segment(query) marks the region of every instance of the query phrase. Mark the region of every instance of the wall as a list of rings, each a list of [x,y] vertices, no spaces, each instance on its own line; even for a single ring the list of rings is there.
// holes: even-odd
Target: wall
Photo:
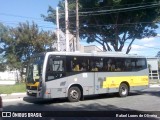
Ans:
[[[0,72],[0,85],[12,85],[19,81],[20,79],[20,75],[19,71],[15,71],[17,70],[13,71],[10,71]]]

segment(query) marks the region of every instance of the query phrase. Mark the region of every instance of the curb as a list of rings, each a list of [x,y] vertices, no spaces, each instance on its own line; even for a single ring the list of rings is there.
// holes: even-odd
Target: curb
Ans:
[[[11,96],[10,95],[12,96],[21,95],[26,95],[26,93],[13,93],[9,94],[0,94],[1,97]]]
[[[8,94],[0,94],[1,98],[2,97],[8,96]]]
[[[9,95],[26,95],[26,93],[12,93]]]
[[[2,98],[2,102],[10,102],[17,101],[21,101],[24,99],[22,98],[26,96],[26,93],[12,93],[10,94],[0,94],[0,95]]]
[[[2,99],[2,102],[8,102],[19,101],[23,101],[23,98],[17,98],[15,99]]]

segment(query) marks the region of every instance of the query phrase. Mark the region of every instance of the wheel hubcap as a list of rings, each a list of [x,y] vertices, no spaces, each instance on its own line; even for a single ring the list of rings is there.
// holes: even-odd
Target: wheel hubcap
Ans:
[[[127,89],[125,87],[121,87],[121,89],[122,95],[126,95],[127,93]]]
[[[74,99],[78,99],[78,95],[79,96],[77,91],[76,90],[72,90],[70,93],[70,97],[72,97]]]

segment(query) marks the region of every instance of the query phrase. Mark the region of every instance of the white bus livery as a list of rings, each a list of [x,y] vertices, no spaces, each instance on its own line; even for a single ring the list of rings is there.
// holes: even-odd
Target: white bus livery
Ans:
[[[128,95],[130,91],[135,90],[140,90],[148,88],[148,70],[146,58],[142,56],[122,54],[123,53],[105,52],[82,53],[80,52],[46,52],[33,56],[30,60],[28,65],[28,69],[26,83],[27,93],[29,96],[33,96],[37,98],[56,98],[67,97],[70,102],[76,102],[84,98],[85,95],[89,95],[109,93],[118,93],[120,97],[124,97]]]

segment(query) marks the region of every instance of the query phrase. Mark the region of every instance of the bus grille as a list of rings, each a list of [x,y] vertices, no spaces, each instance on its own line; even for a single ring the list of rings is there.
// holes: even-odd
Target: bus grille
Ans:
[[[36,97],[37,94],[35,93],[28,93],[27,91],[27,95]]]
[[[27,89],[30,90],[37,90],[37,86],[27,86]]]

